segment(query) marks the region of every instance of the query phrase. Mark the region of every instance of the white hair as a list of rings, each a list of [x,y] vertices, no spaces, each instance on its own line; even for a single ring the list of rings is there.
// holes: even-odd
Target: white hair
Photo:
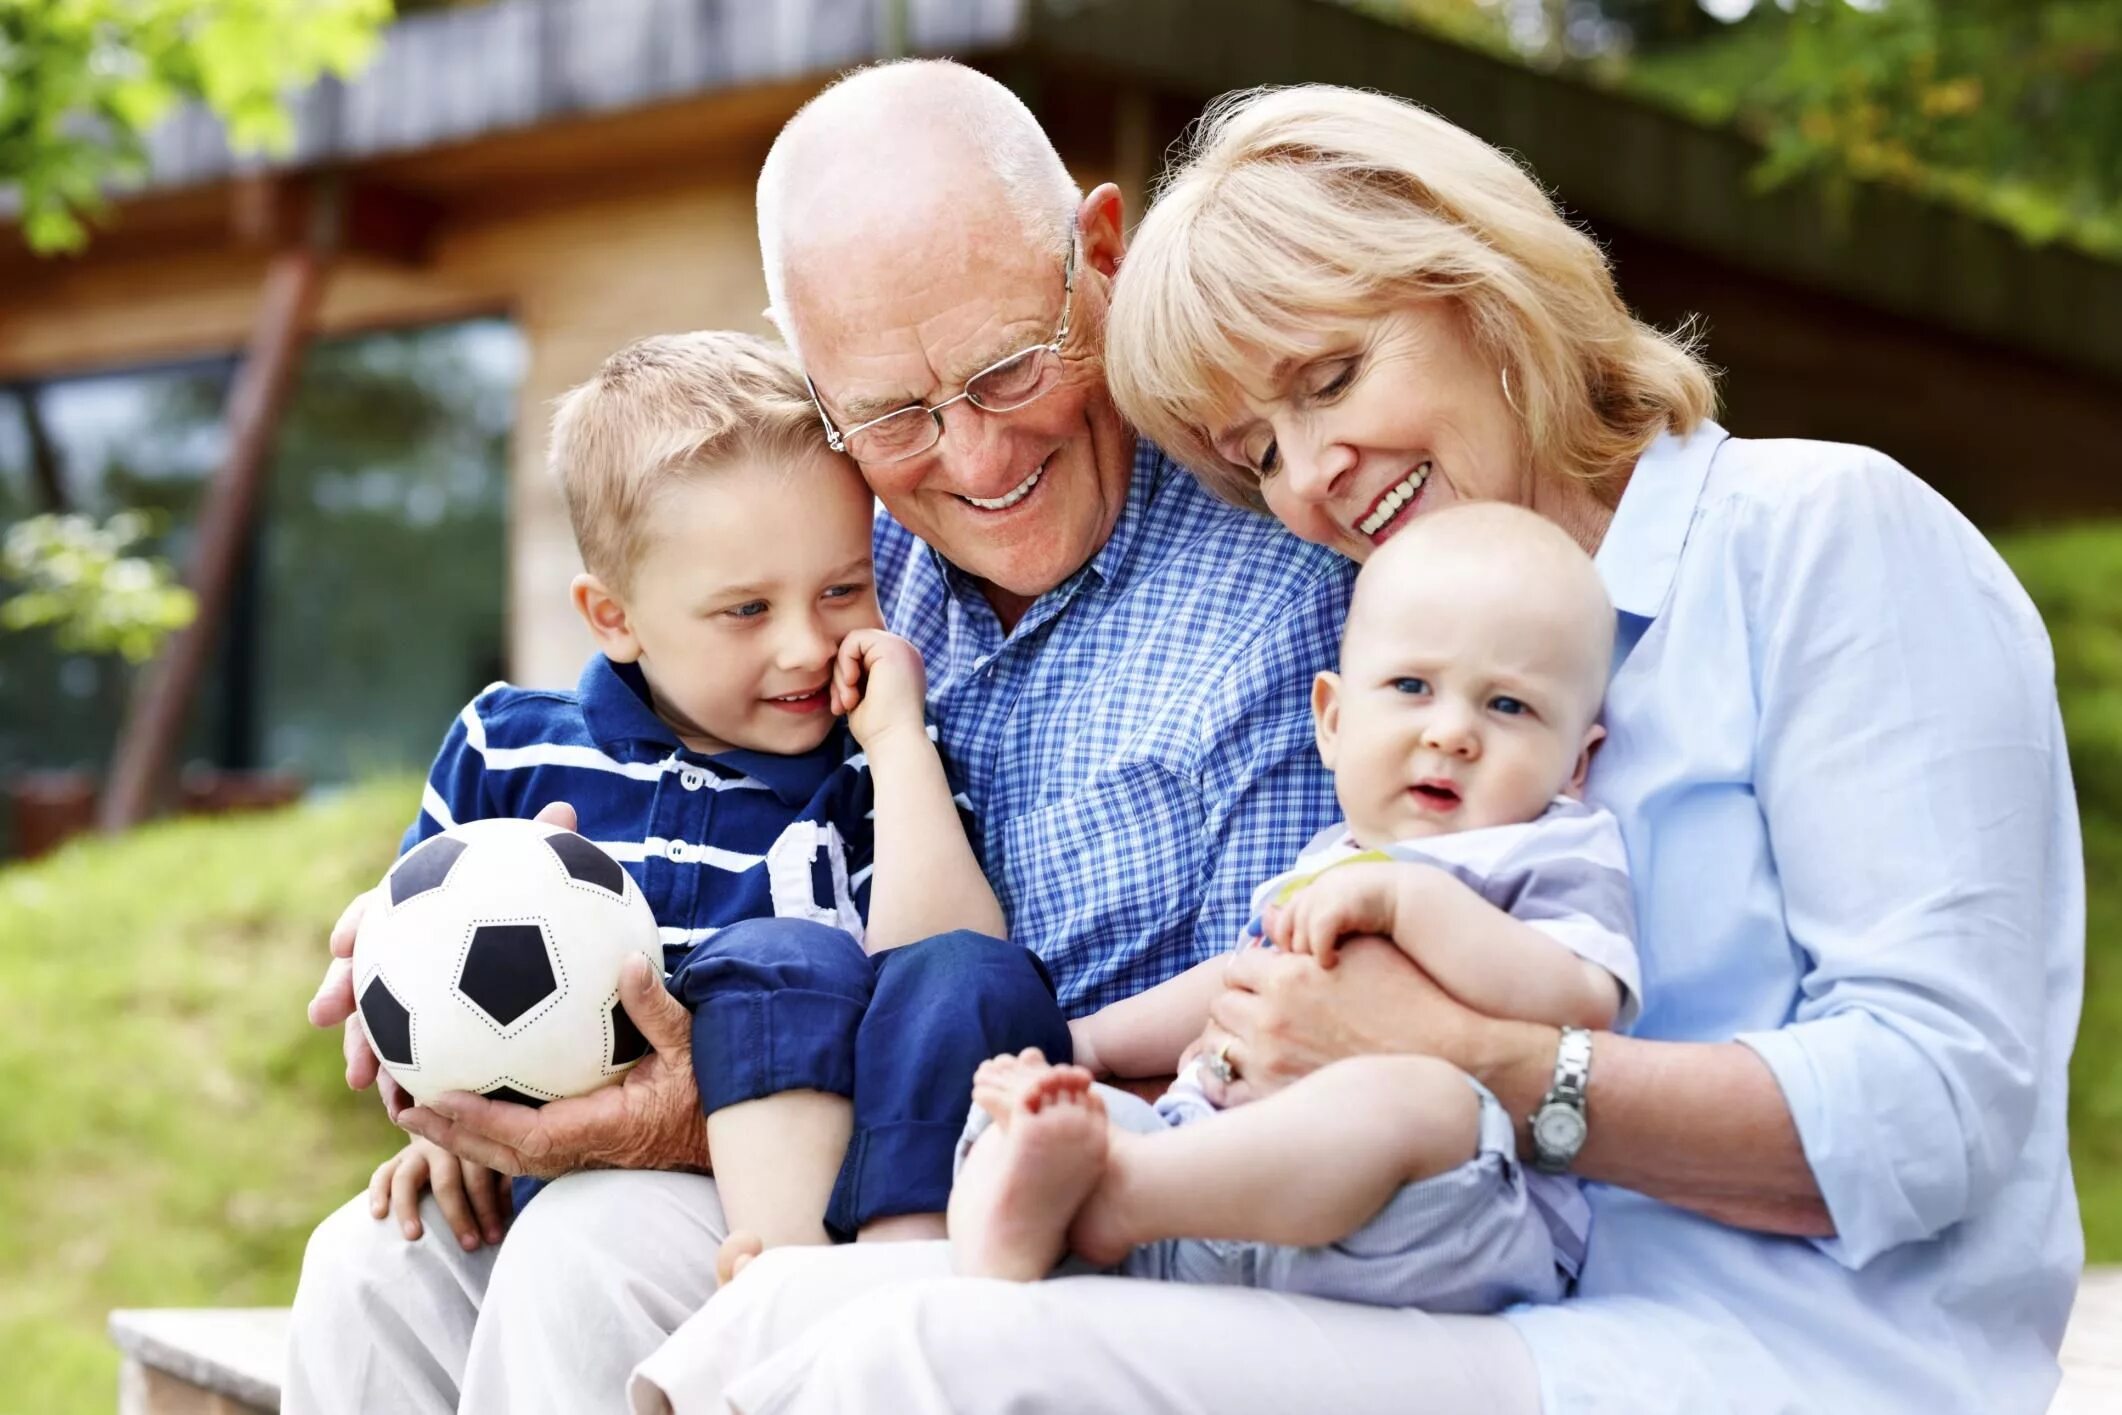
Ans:
[[[768,314],[793,349],[795,343],[787,306],[785,223],[790,192],[790,170],[807,146],[842,156],[869,149],[880,163],[909,141],[907,128],[918,125],[931,140],[938,135],[976,153],[1028,238],[1060,259],[1067,255],[1081,194],[1043,128],[1017,94],[986,74],[949,60],[904,59],[852,69],[811,99],[785,124],[764,161],[757,184],[757,219],[762,262],[769,298]]]

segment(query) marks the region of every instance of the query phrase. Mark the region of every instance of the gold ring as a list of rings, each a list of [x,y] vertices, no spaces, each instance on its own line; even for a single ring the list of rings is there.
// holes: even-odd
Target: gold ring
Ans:
[[[1228,1085],[1237,1079],[1237,1071],[1229,1056],[1232,1039],[1226,1038],[1215,1047],[1205,1062],[1206,1068],[1221,1084]]]

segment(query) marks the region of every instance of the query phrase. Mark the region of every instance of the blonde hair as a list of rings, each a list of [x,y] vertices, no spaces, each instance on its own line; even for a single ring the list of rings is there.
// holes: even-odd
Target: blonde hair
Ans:
[[[1689,432],[1714,409],[1714,384],[1687,331],[1668,335],[1635,320],[1619,297],[1603,252],[1511,157],[1423,108],[1384,95],[1326,85],[1240,91],[1217,100],[1194,126],[1127,252],[1108,319],[1107,362],[1111,394],[1128,419],[1231,502],[1261,510],[1257,473],[1216,453],[1203,422],[1235,389],[1229,369],[1304,353],[1303,336],[1323,319],[1357,317],[1423,298],[1444,298],[1457,309],[1476,351],[1496,363],[1532,467],[1595,481],[1626,469],[1662,431]]]
[[[654,504],[660,493],[713,466],[748,456],[789,461],[830,453],[794,357],[781,345],[750,334],[714,331],[648,337],[629,344],[608,358],[595,375],[556,401],[548,462],[563,491],[584,568],[623,592],[642,553]]]

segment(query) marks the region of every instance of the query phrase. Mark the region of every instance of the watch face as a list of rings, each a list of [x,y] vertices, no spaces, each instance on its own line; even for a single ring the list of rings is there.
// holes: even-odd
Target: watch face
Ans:
[[[1586,1121],[1578,1111],[1565,1105],[1552,1104],[1542,1108],[1535,1117],[1533,1126],[1536,1148],[1543,1155],[1551,1155],[1565,1160],[1573,1156],[1583,1144],[1586,1132]]]

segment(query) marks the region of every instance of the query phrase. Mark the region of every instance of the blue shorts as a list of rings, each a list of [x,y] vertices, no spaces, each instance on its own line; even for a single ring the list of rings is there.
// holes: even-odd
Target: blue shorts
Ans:
[[[873,1218],[943,1211],[947,1205],[954,1147],[967,1119],[972,1073],[990,1056],[1036,1046],[1057,1062],[1072,1057],[1069,1032],[1044,963],[1022,946],[968,931],[944,934],[870,956],[846,931],[802,919],[764,918],[733,924],[693,948],[670,975],[669,990],[693,1011],[692,1058],[704,1112],[791,1090],[816,1090],[852,1098],[854,1133],[825,1219],[829,1233],[846,1240]]]

